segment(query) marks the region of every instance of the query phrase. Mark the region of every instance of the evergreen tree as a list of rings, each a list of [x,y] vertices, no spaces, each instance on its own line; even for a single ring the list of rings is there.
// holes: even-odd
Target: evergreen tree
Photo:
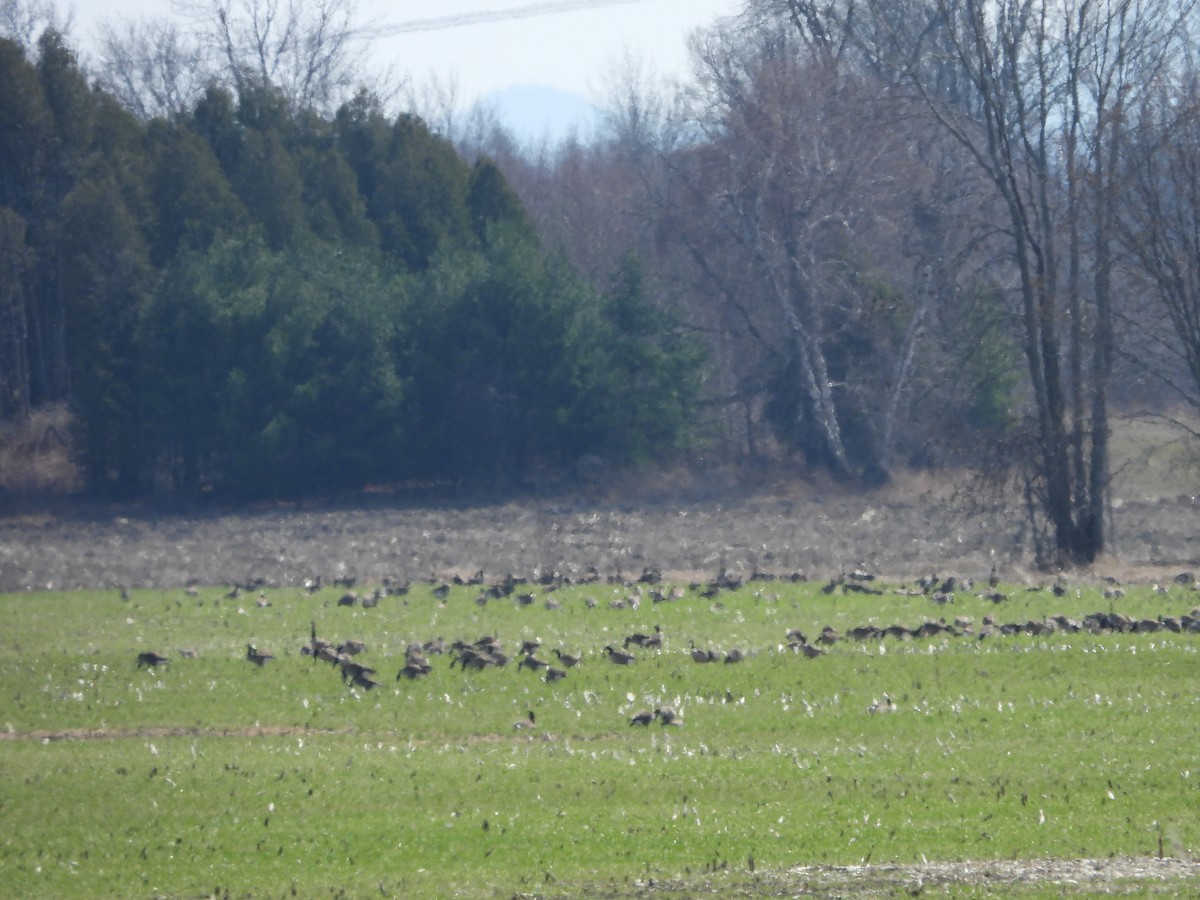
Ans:
[[[62,245],[72,383],[72,405],[79,435],[78,446],[92,488],[115,488],[125,496],[136,492],[145,469],[141,454],[142,441],[138,411],[134,334],[137,312],[152,284],[152,268],[135,218],[130,212],[116,179],[106,165],[98,165],[95,171],[82,178],[63,202]]]
[[[249,223],[249,216],[228,183],[212,150],[204,141],[189,129],[157,120],[150,123],[146,140],[149,170],[149,188],[152,211],[146,224],[154,262],[161,267],[168,264],[177,252],[204,249],[221,233],[234,234],[243,232]]]

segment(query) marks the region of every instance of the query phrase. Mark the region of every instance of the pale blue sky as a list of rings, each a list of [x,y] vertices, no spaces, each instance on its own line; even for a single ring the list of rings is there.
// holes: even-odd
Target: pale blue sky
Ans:
[[[420,82],[433,74],[444,81],[454,77],[464,102],[513,85],[543,84],[593,98],[604,93],[608,74],[626,51],[666,77],[686,73],[685,37],[695,28],[737,11],[742,0],[479,0],[358,0],[359,18],[391,29],[416,21],[462,16],[463,21],[489,17],[494,20],[459,27],[403,32],[374,40],[377,62],[391,64],[399,75],[406,72]],[[97,22],[113,20],[117,15],[171,17],[171,0],[64,0],[63,7],[74,8],[77,18],[76,38],[85,42]],[[541,15],[525,15],[530,8],[581,7],[591,2],[597,5]]]

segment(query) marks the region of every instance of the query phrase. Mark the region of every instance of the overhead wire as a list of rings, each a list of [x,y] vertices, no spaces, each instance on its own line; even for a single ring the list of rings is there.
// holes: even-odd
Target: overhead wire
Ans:
[[[372,37],[387,37],[401,34],[434,31],[518,19],[538,17],[636,3],[643,0],[545,0],[538,2],[498,9],[476,11],[403,21],[395,24],[365,29]]]

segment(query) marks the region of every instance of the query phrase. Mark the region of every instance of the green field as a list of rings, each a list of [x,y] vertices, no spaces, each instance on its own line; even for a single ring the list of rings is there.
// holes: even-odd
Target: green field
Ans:
[[[1200,846],[1200,636],[1184,632],[967,636],[835,642],[814,660],[788,649],[786,631],[799,627],[813,642],[822,629],[969,617],[1006,623],[1115,610],[1135,618],[1184,615],[1200,601],[1193,590],[1130,588],[1122,599],[1105,599],[1097,586],[1062,595],[1011,587],[999,605],[960,591],[954,604],[937,608],[925,596],[823,594],[820,585],[765,582],[706,598],[693,590],[677,601],[615,609],[634,589],[600,584],[535,593],[527,606],[510,597],[477,605],[478,587],[457,586],[442,600],[424,583],[371,609],[338,605],[339,590],[274,589],[228,597],[228,589],[40,594],[0,597],[0,797],[0,897],[623,896],[656,890],[674,895],[801,893],[786,871],[800,865],[1165,855],[1190,859]],[[506,667],[464,672],[439,655],[424,678],[395,680],[409,642],[476,638],[494,633],[513,658]],[[346,686],[334,667],[301,654],[312,624],[329,640],[361,639],[381,686],[369,691]],[[519,642],[534,637],[551,663],[553,647],[585,658],[556,684],[516,665]],[[628,667],[609,662],[602,648],[659,624],[666,638],[663,650],[639,650]],[[630,716],[666,704],[682,713],[682,726],[630,727]],[[737,664],[693,662],[691,645],[746,654]],[[277,655],[260,669],[244,659],[248,641]],[[170,656],[170,664],[138,669],[134,659],[148,649]],[[1191,881],[1154,888],[1182,896],[1200,889]],[[1069,886],[1020,888],[1022,894],[1061,895]],[[513,728],[532,709],[536,727]],[[985,884],[958,894],[992,894]]]

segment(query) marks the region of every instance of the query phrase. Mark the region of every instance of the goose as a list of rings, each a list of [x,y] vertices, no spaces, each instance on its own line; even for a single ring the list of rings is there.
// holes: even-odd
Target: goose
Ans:
[[[635,657],[628,653],[614,648],[609,644],[604,648],[610,660],[619,665],[628,665],[634,661]]]
[[[527,714],[527,718],[519,720],[512,726],[517,730],[523,730],[533,728],[536,724],[534,711],[529,710]]]
[[[353,661],[347,658],[343,658],[340,664],[343,681],[354,680],[376,674],[376,670],[368,666]]]
[[[718,656],[714,651],[701,649],[694,646],[694,642],[689,642],[691,647],[690,654],[694,661],[698,663],[706,663],[714,661]]]
[[[868,709],[869,714],[887,713],[895,711],[895,704],[887,693],[882,695],[882,699],[878,699],[873,702]]]
[[[578,665],[581,660],[579,656],[564,653],[559,649],[557,648],[553,651],[557,658],[565,667],[570,668]]]
[[[794,646],[807,658],[812,659],[825,655],[825,651],[822,649],[813,645],[807,644],[802,644]]]
[[[858,641],[874,638],[882,637],[880,629],[873,625],[864,625],[851,628],[847,633],[848,637]]]
[[[274,659],[274,655],[270,651],[264,650],[260,650],[252,644],[247,644],[247,650],[246,659],[251,662],[261,667],[269,660]]]
[[[381,685],[380,683],[372,679],[367,672],[373,672],[373,670],[368,670],[365,672],[357,672],[353,675],[352,680],[353,684],[366,690],[370,690]]]
[[[416,649],[414,644],[414,647],[410,647],[406,653],[405,662],[405,667],[400,671],[410,670],[418,675],[422,675],[427,674],[432,671],[432,667],[428,660],[420,650]],[[414,674],[407,677],[416,677]]]
[[[137,655],[136,666],[139,668],[144,667],[153,667],[159,665],[168,663],[169,659],[153,651],[143,651]]]
[[[818,642],[824,644],[832,644],[841,638],[839,634],[832,626],[827,625],[822,630],[817,639]]]
[[[431,666],[420,645],[416,644],[411,644],[406,649],[405,657],[406,663],[420,669],[429,670]]]
[[[727,652],[724,662],[728,664],[731,663],[736,663],[741,661],[745,658],[742,650],[735,648]]]
[[[541,646],[541,641],[538,639],[524,640],[518,652],[520,655],[529,656],[533,655]]]
[[[319,659],[331,663],[337,663],[337,652],[332,642],[317,637],[315,625],[315,620],[310,624],[310,642],[301,648],[302,655],[311,655],[315,660]]]
[[[683,724],[677,712],[673,707],[666,706],[655,709],[655,715],[664,727],[673,725],[678,726]]]
[[[656,625],[653,633],[648,635],[640,632],[632,634],[626,637],[623,644],[627,648],[631,643],[644,648],[655,647],[661,647],[662,643],[662,631],[661,626]]]
[[[632,726],[648,726],[656,717],[655,713],[646,710],[642,710],[635,714],[630,720],[629,724]]]
[[[414,680],[427,674],[431,670],[407,663],[399,671],[396,677],[397,681],[403,678]]]
[[[535,671],[550,668],[548,663],[532,655],[525,655],[518,664],[518,669],[527,668]]]
[[[545,681],[549,683],[553,683],[565,678],[567,674],[565,670],[551,666],[546,669]]]

